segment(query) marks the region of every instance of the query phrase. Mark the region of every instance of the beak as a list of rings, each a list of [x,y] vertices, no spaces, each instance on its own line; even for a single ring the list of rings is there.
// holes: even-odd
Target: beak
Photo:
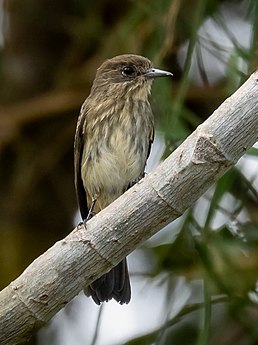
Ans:
[[[150,78],[163,77],[172,76],[174,75],[170,72],[162,70],[156,68],[152,68],[148,70],[144,75]]]

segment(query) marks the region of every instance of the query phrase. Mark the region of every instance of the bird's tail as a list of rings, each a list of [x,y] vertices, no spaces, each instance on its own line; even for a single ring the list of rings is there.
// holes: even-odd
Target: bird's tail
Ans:
[[[126,257],[125,259],[118,264],[118,265],[111,269],[111,271],[105,274],[101,277],[92,283],[91,285],[84,289],[85,295],[93,298],[94,302],[99,305],[102,302],[111,300],[113,298],[121,304],[129,303],[131,296],[131,290],[129,277],[127,264]]]

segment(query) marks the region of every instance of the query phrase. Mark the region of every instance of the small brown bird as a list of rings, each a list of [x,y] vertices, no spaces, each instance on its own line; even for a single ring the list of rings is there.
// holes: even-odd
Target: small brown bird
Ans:
[[[154,136],[154,119],[148,99],[151,90],[152,78],[173,75],[169,72],[154,68],[150,60],[144,57],[136,55],[120,55],[106,61],[99,67],[89,95],[82,106],[77,124],[74,147],[75,179],[76,192],[81,215],[85,225],[88,219],[111,203],[144,176],[144,170]],[[97,304],[114,298],[120,304],[129,303],[131,296],[131,291],[126,258],[123,261],[85,289],[85,294],[92,297]]]

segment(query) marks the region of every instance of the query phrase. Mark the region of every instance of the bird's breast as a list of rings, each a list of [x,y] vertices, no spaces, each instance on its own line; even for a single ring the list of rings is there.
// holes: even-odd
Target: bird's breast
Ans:
[[[130,183],[143,175],[148,153],[150,142],[150,136],[153,130],[153,118],[149,103],[138,100],[136,105],[129,101],[121,110],[118,114],[114,113],[112,117],[109,117],[109,121],[102,121],[96,122],[95,130],[91,131],[87,141],[87,133],[85,133],[85,143],[82,162],[82,177],[85,188],[92,197],[97,197],[102,194],[109,195],[111,200],[108,203],[112,201],[122,194],[127,188]]]

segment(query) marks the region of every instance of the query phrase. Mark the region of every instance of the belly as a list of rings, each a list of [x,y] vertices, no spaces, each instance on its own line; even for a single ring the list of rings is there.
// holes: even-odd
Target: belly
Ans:
[[[105,207],[121,195],[128,187],[132,182],[143,176],[145,166],[147,157],[148,147],[148,140],[147,135],[134,141],[132,137],[126,137],[122,130],[118,130],[117,133],[112,133],[112,139],[108,142],[105,140],[99,141],[98,149],[96,154],[92,155],[92,159],[83,160],[85,162],[82,166],[82,177],[86,191],[91,198],[97,199],[100,209]]]
[[[128,187],[133,182],[143,176],[150,144],[153,134],[153,117],[149,103],[145,100],[137,99],[133,103],[131,97],[125,101],[122,109],[118,113],[116,108],[110,110],[109,125],[103,126],[103,119],[100,115],[92,121],[88,121],[85,126],[85,141],[83,154],[81,171],[84,187],[89,199],[93,198],[97,200],[98,208],[101,209],[105,207],[121,195]]]

